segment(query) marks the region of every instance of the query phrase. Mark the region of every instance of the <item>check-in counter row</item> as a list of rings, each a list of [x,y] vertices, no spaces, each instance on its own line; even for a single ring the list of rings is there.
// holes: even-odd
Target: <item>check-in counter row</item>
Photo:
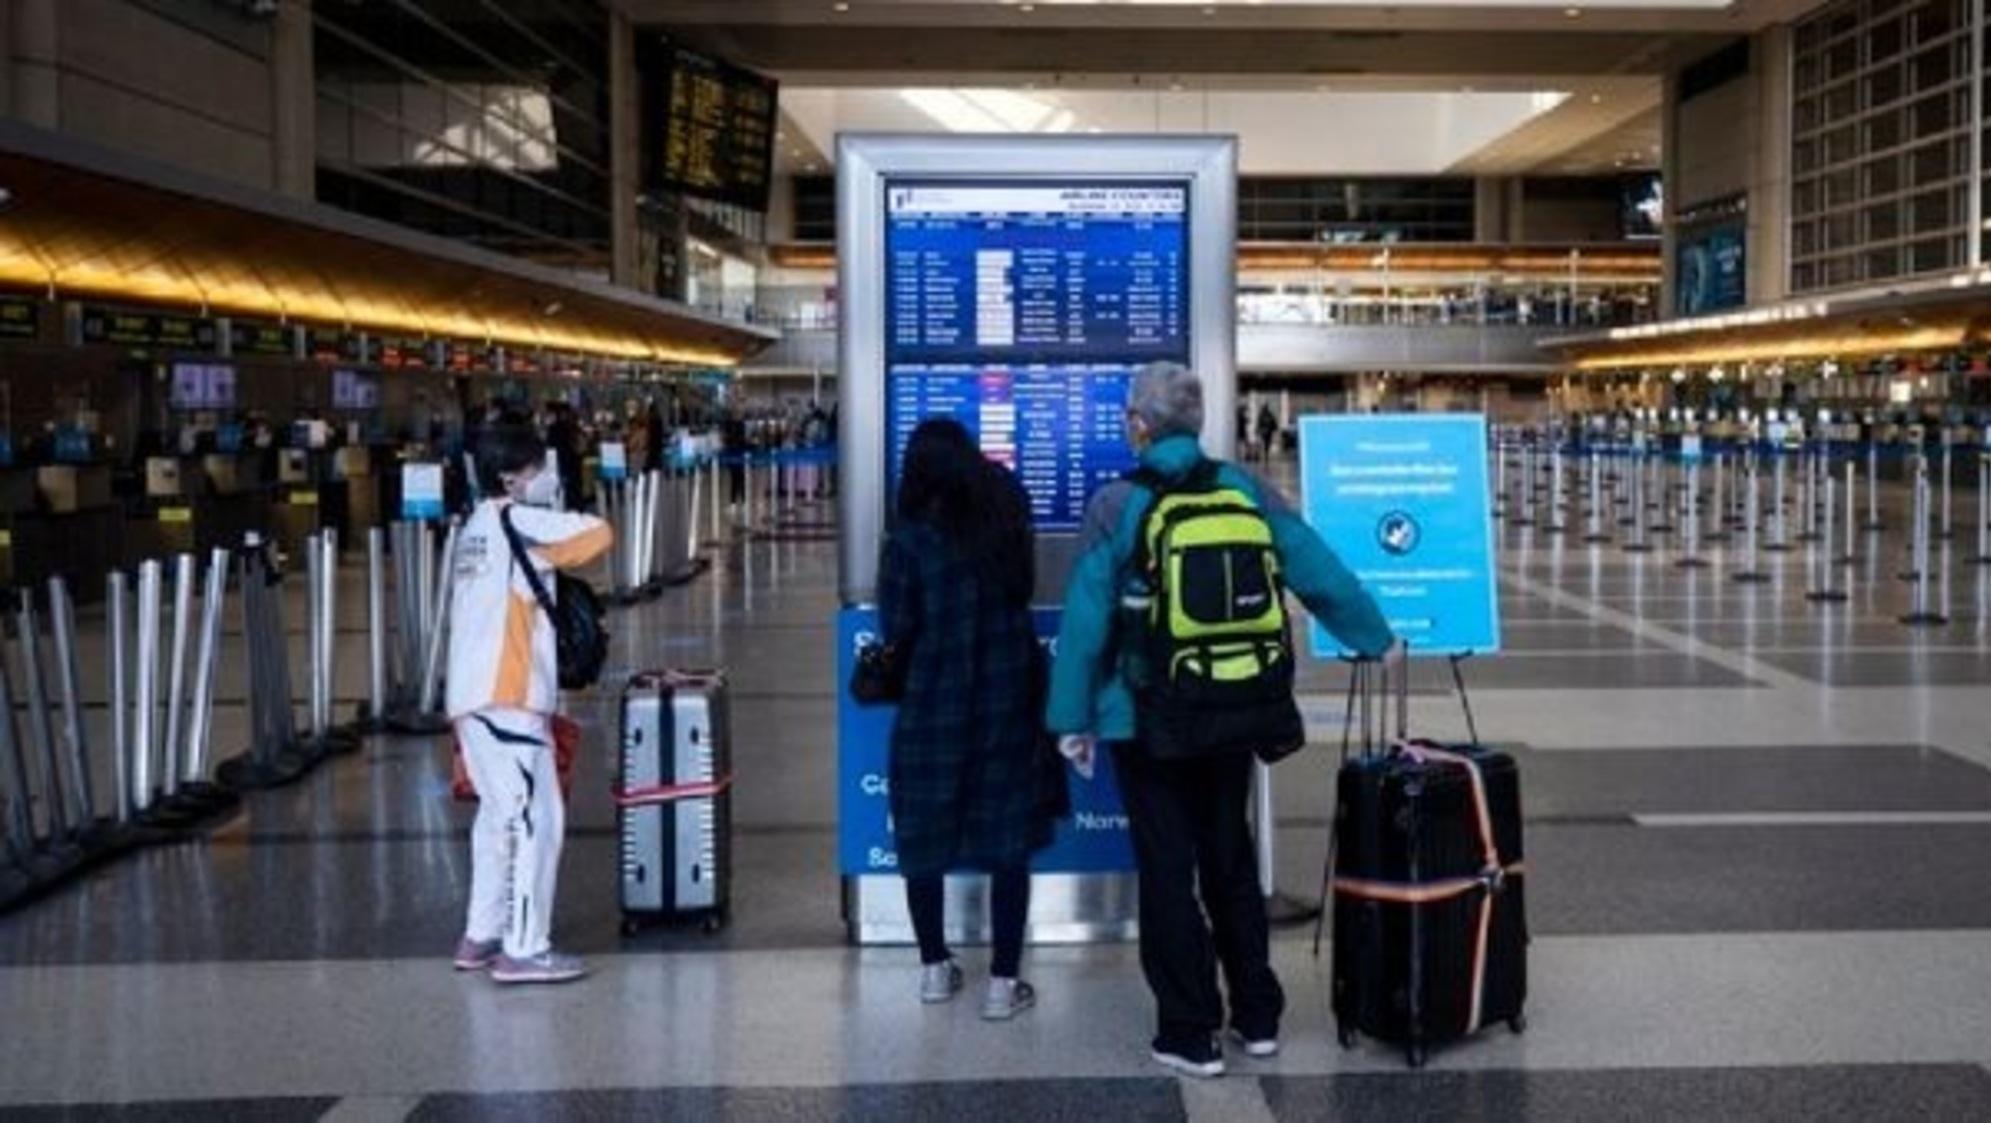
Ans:
[[[349,448],[323,453],[282,452],[274,479],[259,453],[148,458],[141,478],[120,487],[114,467],[107,464],[50,465],[37,468],[0,469],[0,585],[38,585],[57,572],[67,576],[78,601],[96,601],[110,570],[146,559],[237,546],[252,530],[273,538],[288,555],[300,555],[305,538],[325,526],[339,528],[341,543],[352,543],[393,511],[393,496],[384,493],[399,480],[381,464],[391,457],[382,450]]]

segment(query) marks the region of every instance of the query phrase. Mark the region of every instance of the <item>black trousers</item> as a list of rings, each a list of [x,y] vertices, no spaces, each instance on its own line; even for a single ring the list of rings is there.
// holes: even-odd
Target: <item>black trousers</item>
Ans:
[[[1017,978],[1030,903],[1030,871],[1026,865],[993,873],[990,879],[990,902],[993,954],[990,974],[1002,978]],[[940,875],[905,877],[909,908],[924,965],[944,962],[952,957],[944,936],[944,881]]]
[[[1269,962],[1269,934],[1253,839],[1246,816],[1251,794],[1253,757],[1245,753],[1185,761],[1156,761],[1136,743],[1114,746],[1115,762],[1138,865],[1140,949],[1143,970],[1158,1007],[1157,1048],[1182,1047],[1206,1041],[1226,1024],[1217,976],[1220,965],[1229,1001],[1229,1024],[1253,1040],[1276,1037],[1285,997]]]

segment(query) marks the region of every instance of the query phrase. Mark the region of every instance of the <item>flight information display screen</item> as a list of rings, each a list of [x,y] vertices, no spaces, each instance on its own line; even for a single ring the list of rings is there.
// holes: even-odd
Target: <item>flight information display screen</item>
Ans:
[[[1187,184],[1180,183],[893,183],[887,186],[886,257],[888,264],[885,343],[891,480],[895,485],[905,444],[921,419],[944,415],[962,422],[990,457],[1013,468],[1029,492],[1036,526],[1047,531],[1076,529],[1090,494],[1134,465],[1125,441],[1124,412],[1130,375],[1139,365],[1158,360],[1188,360]]]
[[[1031,366],[938,364],[899,368],[890,381],[888,409],[893,488],[909,437],[922,420],[940,415],[962,423],[987,456],[1013,469],[1029,494],[1034,524],[1043,529],[1068,530],[1078,527],[1088,498],[1101,486],[1133,469],[1136,459],[1126,443],[1125,408],[1132,366]]]

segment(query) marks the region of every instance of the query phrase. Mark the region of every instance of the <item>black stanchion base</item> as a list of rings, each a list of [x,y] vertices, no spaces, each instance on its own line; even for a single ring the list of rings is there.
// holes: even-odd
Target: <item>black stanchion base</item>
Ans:
[[[1971,563],[1979,565],[1991,565],[1991,555],[1979,555],[1969,559]]]
[[[1795,537],[1797,542],[1804,543],[1817,543],[1822,541],[1822,535],[1815,533],[1801,533]]]
[[[1791,544],[1786,542],[1773,542],[1762,544],[1761,550],[1766,553],[1777,554],[1790,553],[1793,548]]]
[[[1810,591],[1806,593],[1806,600],[1815,603],[1838,603],[1847,601],[1849,597],[1845,591],[1828,589]]]
[[[256,760],[249,752],[221,763],[216,771],[218,781],[232,790],[243,792],[278,787],[300,780],[322,758],[309,753],[298,746],[291,746],[274,754],[267,760]]]
[[[689,563],[682,569],[665,578],[665,585],[673,587],[688,584],[709,570],[711,565],[710,559],[700,556],[691,559]]]
[[[1312,922],[1321,915],[1322,909],[1318,904],[1304,900],[1276,889],[1266,900],[1267,922],[1274,927],[1289,927]]]
[[[1731,581],[1742,584],[1761,584],[1771,582],[1772,574],[1757,570],[1734,572],[1731,576]]]
[[[1709,567],[1710,563],[1707,559],[1696,556],[1689,556],[1677,559],[1674,564],[1676,568],[1685,569],[1704,569]]]
[[[411,711],[390,713],[387,723],[388,729],[396,734],[412,736],[434,736],[450,731],[451,725],[447,716],[439,712],[424,714]]]
[[[1601,534],[1588,534],[1584,536],[1583,541],[1592,544],[1599,544],[1608,543],[1614,540],[1612,535]]]
[[[1619,548],[1624,552],[1629,553],[1640,554],[1652,552],[1653,548],[1652,544],[1648,543],[1643,543],[1633,542],[1624,544]]]
[[[1904,583],[1912,583],[1918,580],[1921,576],[1919,572],[1915,571],[1903,571],[1896,574],[1897,579]]]
[[[1520,527],[1533,526],[1535,520],[1525,516],[1520,516],[1510,520],[1510,525]]]
[[[1910,626],[1939,626],[1948,624],[1949,617],[1936,613],[1923,612],[1907,614],[1899,617],[1899,623]]]
[[[1880,532],[1886,530],[1888,526],[1883,522],[1873,521],[1864,524],[1862,529],[1868,532]]]
[[[140,846],[178,836],[171,833],[157,831],[139,824],[122,825],[106,821],[92,824],[73,838],[53,847],[37,851],[22,862],[0,868],[0,915],[39,898],[94,868]]]
[[[305,751],[319,759],[334,756],[347,755],[358,751],[364,745],[361,737],[352,731],[335,727],[327,730],[323,737],[307,737],[303,744]]]
[[[1541,528],[1541,533],[1548,536],[1561,536],[1569,532],[1567,527],[1555,525],[1549,525]]]
[[[1722,531],[1714,531],[1703,536],[1703,542],[1720,543],[1730,541],[1732,537],[1728,532]]]
[[[1617,525],[1623,528],[1628,528],[1635,525],[1635,519],[1627,517],[1620,517],[1617,521]]]

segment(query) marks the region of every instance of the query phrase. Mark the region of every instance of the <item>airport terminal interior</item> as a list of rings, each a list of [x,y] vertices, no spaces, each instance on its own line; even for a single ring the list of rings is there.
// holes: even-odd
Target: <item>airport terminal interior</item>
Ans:
[[[1974,1120],[1991,1104],[1991,9],[1981,0],[0,0],[0,1120]],[[1236,1039],[1200,1079],[1155,1034],[1129,817],[1111,756],[1065,774],[1072,805],[1035,861],[1022,975],[1035,1007],[989,1018],[990,879],[963,868],[943,888],[963,994],[928,1002],[895,840],[893,709],[852,696],[878,649],[880,560],[914,429],[949,417],[1022,484],[1033,534],[1039,637],[1056,637],[1093,497],[1134,470],[1151,422],[1129,397],[1176,365],[1201,386],[1203,452],[1241,464],[1340,559],[1409,649],[1406,709],[1292,601],[1293,691],[1306,746],[1251,776],[1250,833],[1286,1007],[1274,1055]],[[589,973],[553,986],[565,960],[465,941],[477,804],[457,746],[467,636],[530,634],[536,598],[516,578],[503,625],[464,613],[482,448],[531,422],[558,485],[523,497],[602,518],[614,541],[571,572],[599,596],[608,649],[599,676],[558,693],[566,810],[550,939]],[[1453,784],[1469,863],[1447,881],[1417,856],[1440,782]],[[1401,779],[1397,817],[1363,828],[1361,774]],[[1408,873],[1369,870],[1369,840],[1409,837]],[[529,812],[479,846],[543,846]],[[1511,760],[1520,810],[1483,798]],[[1397,1023],[1346,996],[1389,987]]]

